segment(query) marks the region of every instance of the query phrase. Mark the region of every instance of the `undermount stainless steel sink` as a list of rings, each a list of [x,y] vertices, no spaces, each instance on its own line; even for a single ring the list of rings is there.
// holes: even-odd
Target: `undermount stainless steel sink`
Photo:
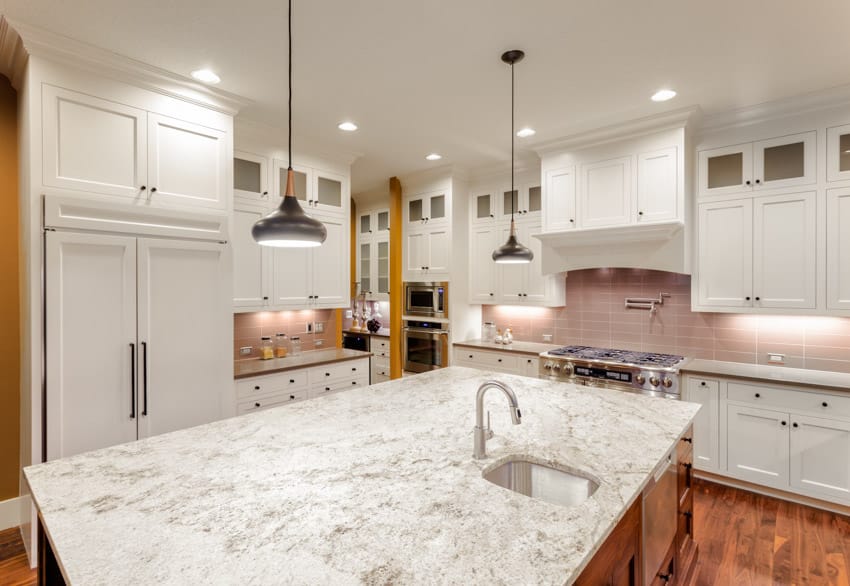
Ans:
[[[518,459],[505,462],[484,475],[484,479],[496,485],[535,499],[562,506],[576,506],[592,496],[599,486],[597,482],[589,478],[523,459]]]

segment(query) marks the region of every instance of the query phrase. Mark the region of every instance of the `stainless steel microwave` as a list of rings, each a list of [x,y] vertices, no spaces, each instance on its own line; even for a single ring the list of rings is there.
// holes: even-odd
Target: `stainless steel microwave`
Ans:
[[[433,318],[448,318],[448,282],[404,282],[404,315]]]

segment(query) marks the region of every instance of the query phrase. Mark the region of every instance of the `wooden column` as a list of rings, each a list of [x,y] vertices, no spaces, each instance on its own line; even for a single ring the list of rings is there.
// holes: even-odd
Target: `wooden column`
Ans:
[[[391,379],[401,378],[403,370],[402,341],[402,321],[403,299],[402,266],[403,253],[402,246],[402,185],[396,176],[389,179],[390,209],[390,279],[389,283],[390,317],[390,344],[392,348],[390,362],[390,375]]]

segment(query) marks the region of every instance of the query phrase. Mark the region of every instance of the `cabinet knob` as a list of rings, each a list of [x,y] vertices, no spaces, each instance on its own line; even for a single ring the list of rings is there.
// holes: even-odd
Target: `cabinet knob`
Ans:
[[[758,398],[762,397],[761,396],[760,393],[755,393],[755,397]]]
[[[751,299],[751,297],[750,296],[747,296],[746,295],[745,300],[750,301]]]
[[[781,425],[784,426],[788,425],[787,424],[787,422],[785,421],[781,421]]]
[[[358,383],[356,381],[351,381],[353,382],[350,384],[355,385]]]
[[[500,359],[499,357],[498,362],[501,363],[502,361],[501,357]]]
[[[256,390],[260,390],[261,387],[259,386],[255,386],[254,389]]]
[[[357,370],[357,369],[356,367],[352,367],[352,369],[351,369],[353,372]]]
[[[747,185],[751,185],[751,181],[750,180],[746,180],[745,183]]]
[[[154,193],[158,190],[157,189],[156,187],[152,187],[150,191],[152,192],[150,193]]]
[[[254,406],[256,407],[260,407],[262,405],[258,402],[255,402]]]
[[[293,395],[291,395],[289,396],[290,400],[294,400],[295,398],[295,396]]]
[[[324,391],[325,390],[326,391],[330,391],[330,387],[325,387]]]
[[[472,359],[473,357],[473,355],[471,354],[467,356],[469,357],[467,358]]]
[[[707,383],[705,381],[701,381],[700,386],[707,386]]]
[[[493,214],[489,214],[489,217],[493,218],[495,216]]]
[[[828,403],[826,402],[822,402],[822,406],[824,407],[828,407]]]
[[[148,188],[144,185],[143,185],[140,187],[140,191],[144,191]]]
[[[760,179],[756,179],[755,182],[756,184],[760,184],[761,182],[761,180]]]
[[[643,211],[639,211],[638,214],[640,216],[644,215],[643,214]]]
[[[267,300],[269,299],[268,296],[263,296],[263,300]]]
[[[294,384],[295,382],[295,380],[293,379],[291,379],[289,380],[290,384]]]
[[[572,218],[570,218],[569,221],[570,223],[574,223],[574,219]]]
[[[794,422],[793,424],[792,422],[792,427],[794,428],[798,428],[798,423]]]
[[[492,296],[490,297],[494,296],[494,293],[490,292],[492,293],[489,293],[489,296]]]
[[[756,296],[755,299],[756,301],[760,301],[760,297],[758,296]]]
[[[331,373],[327,372],[325,374],[326,378],[328,376],[330,376],[330,374]]]

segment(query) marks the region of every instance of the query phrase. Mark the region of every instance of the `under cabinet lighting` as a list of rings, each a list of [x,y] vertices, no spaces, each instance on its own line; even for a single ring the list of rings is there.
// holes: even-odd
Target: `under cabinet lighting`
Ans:
[[[215,73],[208,69],[199,69],[191,72],[192,77],[199,81],[206,83],[212,84],[216,84],[221,81],[220,77]]]
[[[657,102],[661,102],[669,100],[675,97],[677,94],[674,90],[668,89],[661,89],[651,96],[651,100]]]
[[[436,161],[441,159],[442,157],[440,154],[436,153],[430,153],[432,154],[428,154],[425,158],[430,161]]]
[[[352,132],[358,130],[358,126],[354,123],[349,121],[345,121],[338,124],[338,129],[348,132]]]

